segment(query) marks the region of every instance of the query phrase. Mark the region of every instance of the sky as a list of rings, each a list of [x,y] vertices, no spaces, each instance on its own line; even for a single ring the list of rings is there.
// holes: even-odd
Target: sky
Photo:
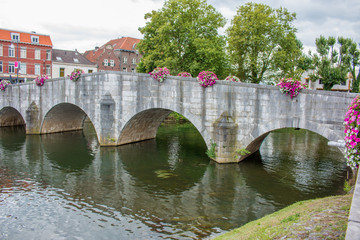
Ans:
[[[145,26],[146,22],[144,15],[149,12],[161,9],[165,0],[107,0],[103,1],[75,0],[52,1],[46,0],[1,0],[0,28],[29,32],[34,31],[40,34],[50,35],[55,49],[72,50],[76,49],[80,52],[93,49],[97,46],[101,46],[112,39],[126,37],[143,38],[138,28]],[[296,14],[296,19],[293,23],[297,30],[297,36],[304,45],[304,51],[315,50],[315,39],[321,36],[341,36],[352,39],[360,45],[360,0],[271,0],[265,1],[255,0],[251,2],[267,4],[273,8],[283,7]],[[225,29],[230,26],[232,18],[236,15],[238,7],[250,1],[238,0],[207,0],[208,4],[213,5],[227,20],[226,26],[218,31],[225,36]]]

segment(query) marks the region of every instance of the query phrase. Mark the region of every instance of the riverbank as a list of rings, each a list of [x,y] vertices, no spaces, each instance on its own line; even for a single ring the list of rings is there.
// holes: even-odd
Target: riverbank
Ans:
[[[342,195],[323,198],[298,202],[272,214],[266,216],[260,219],[251,222],[239,228],[219,236],[214,240],[229,240],[234,239],[238,240],[243,239],[345,239],[346,232],[350,207],[351,206],[352,194],[348,194],[346,195]]]

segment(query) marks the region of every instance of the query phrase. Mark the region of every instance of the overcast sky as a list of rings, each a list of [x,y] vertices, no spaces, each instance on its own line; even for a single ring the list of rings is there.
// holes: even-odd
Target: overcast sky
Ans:
[[[47,0],[1,0],[0,28],[30,32],[35,31],[42,34],[50,35],[55,49],[72,50],[76,49],[81,52],[92,49],[96,46],[100,46],[112,39],[124,36],[142,38],[138,28],[145,25],[144,14],[159,9],[163,6],[164,0],[106,0],[102,1],[74,0],[51,1]],[[267,4],[274,8],[284,7],[298,15],[294,23],[298,31],[297,35],[307,49],[314,49],[315,39],[321,35],[328,36],[342,36],[351,38],[360,44],[360,0],[278,0],[260,1],[256,0],[255,2]],[[228,22],[225,28],[229,26],[233,17],[236,13],[237,7],[249,1],[239,0],[208,0],[208,3],[213,5],[226,18]],[[220,33],[225,34],[223,28]]]

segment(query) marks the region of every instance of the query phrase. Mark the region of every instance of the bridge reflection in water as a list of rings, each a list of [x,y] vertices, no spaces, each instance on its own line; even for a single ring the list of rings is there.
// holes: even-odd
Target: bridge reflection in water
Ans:
[[[200,239],[218,234],[275,211],[296,201],[341,193],[345,176],[345,163],[337,149],[328,147],[326,139],[308,131],[281,130],[270,134],[264,141],[260,153],[241,163],[220,165],[208,159],[205,154],[206,146],[200,135],[192,126],[161,126],[156,139],[117,147],[99,147],[95,134],[88,131],[83,131],[45,135],[25,135],[24,129],[0,128],[0,163],[1,175],[0,216],[8,216],[0,219],[2,230],[0,238],[14,238],[48,236],[52,238],[69,237],[80,237],[90,239],[169,238]]]

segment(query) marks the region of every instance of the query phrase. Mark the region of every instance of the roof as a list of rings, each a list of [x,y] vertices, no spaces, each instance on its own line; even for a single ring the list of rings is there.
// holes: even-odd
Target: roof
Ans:
[[[34,44],[36,43],[32,43],[31,38],[32,36],[36,36],[39,37],[39,42],[37,43],[36,44],[48,46],[53,46],[51,39],[49,35],[39,34],[35,32],[24,32],[13,30],[4,29],[0,29],[0,40],[8,41],[12,41],[11,34],[12,33],[20,34],[19,35],[20,37],[19,42],[21,43]]]
[[[116,52],[116,50],[125,51],[130,51],[134,52],[136,51],[135,47],[141,40],[136,38],[126,37],[122,37],[124,38],[115,39],[111,40],[99,48],[97,48],[94,50],[89,50],[84,53],[84,56],[88,59],[93,62],[96,62],[97,58],[103,53],[105,48],[107,45],[111,45]]]
[[[53,49],[52,52],[52,61],[54,62],[63,63],[76,64],[89,65],[93,65],[95,66],[96,64],[90,61],[86,58],[80,53],[78,51]]]

